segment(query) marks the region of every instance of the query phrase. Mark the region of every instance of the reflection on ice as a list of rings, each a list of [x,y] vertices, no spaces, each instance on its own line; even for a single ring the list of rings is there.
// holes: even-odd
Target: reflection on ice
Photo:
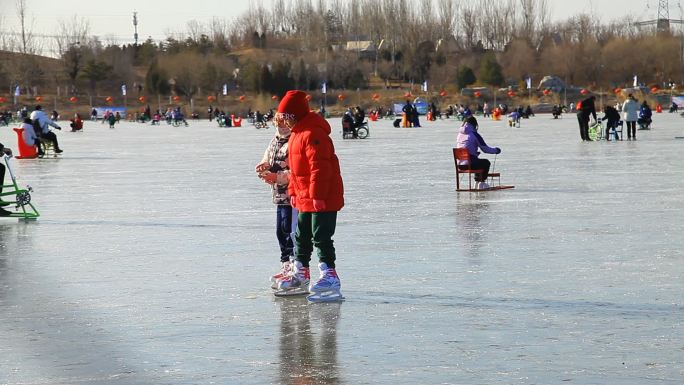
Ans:
[[[277,383],[294,385],[303,384],[339,384],[337,352],[337,325],[340,318],[341,303],[328,303],[309,305],[304,298],[289,298],[276,300],[281,316],[278,347],[280,371]]]

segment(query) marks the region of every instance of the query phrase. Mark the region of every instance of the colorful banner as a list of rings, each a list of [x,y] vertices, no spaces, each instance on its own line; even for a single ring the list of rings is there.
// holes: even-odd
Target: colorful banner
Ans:
[[[95,106],[97,107],[93,107],[97,112],[97,116],[98,118],[102,118],[104,116],[105,112],[109,111],[115,114],[117,113],[118,111],[122,118],[126,116],[126,107],[120,106]]]

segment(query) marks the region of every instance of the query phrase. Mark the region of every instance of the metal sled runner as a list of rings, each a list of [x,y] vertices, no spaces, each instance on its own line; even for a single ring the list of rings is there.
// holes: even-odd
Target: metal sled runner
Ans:
[[[3,185],[2,193],[0,193],[0,198],[13,196],[15,200],[5,200],[3,201],[10,204],[4,208],[11,208],[13,205],[15,209],[8,217],[20,218],[26,220],[37,219],[40,215],[39,213],[31,201],[31,195],[32,189],[29,185],[24,189],[18,187],[16,179],[10,164],[10,156],[3,156],[3,160],[11,179],[11,184]]]

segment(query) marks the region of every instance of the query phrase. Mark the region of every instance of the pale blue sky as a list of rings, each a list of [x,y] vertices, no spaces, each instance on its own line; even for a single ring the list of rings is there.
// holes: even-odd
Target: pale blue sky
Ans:
[[[188,20],[208,21],[213,17],[232,19],[242,14],[254,2],[249,0],[206,0],[184,1],[122,0],[109,1],[57,0],[26,0],[29,11],[34,19],[34,32],[50,34],[55,31],[61,19],[68,19],[75,15],[90,19],[92,33],[103,38],[109,35],[121,39],[132,41],[133,32],[132,21],[132,11],[137,10],[139,22],[138,28],[141,41],[151,35],[154,39],[162,39],[167,31],[184,32]],[[641,18],[648,19],[655,18],[658,0],[549,0],[553,20],[560,20],[581,12],[589,12],[601,15],[601,20],[609,20],[628,15],[637,15]],[[3,19],[2,31],[16,28],[16,0],[0,0],[0,13]],[[680,13],[677,0],[670,0],[670,13],[672,18],[680,18]],[[268,5],[270,0],[262,0],[263,4]]]

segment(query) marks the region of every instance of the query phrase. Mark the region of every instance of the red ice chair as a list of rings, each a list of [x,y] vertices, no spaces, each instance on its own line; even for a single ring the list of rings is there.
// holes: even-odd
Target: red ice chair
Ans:
[[[456,171],[456,177],[457,191],[469,191],[473,190],[472,181],[473,181],[472,174],[475,174],[483,172],[483,169],[472,169],[470,165],[468,149],[464,148],[453,148],[453,153]],[[461,174],[468,174],[469,182],[468,190],[460,188],[460,180]],[[500,173],[489,173],[488,178],[500,178]],[[460,161],[464,161],[467,166],[467,169],[459,169],[459,163],[464,164]]]
[[[236,116],[231,114],[232,126],[235,127],[241,127],[241,124],[242,118],[238,117],[240,116],[236,117]]]
[[[13,128],[17,135],[19,155],[15,157],[18,159],[31,158],[37,158],[38,156],[36,146],[32,146],[27,144],[24,140],[23,136],[24,128]]]

